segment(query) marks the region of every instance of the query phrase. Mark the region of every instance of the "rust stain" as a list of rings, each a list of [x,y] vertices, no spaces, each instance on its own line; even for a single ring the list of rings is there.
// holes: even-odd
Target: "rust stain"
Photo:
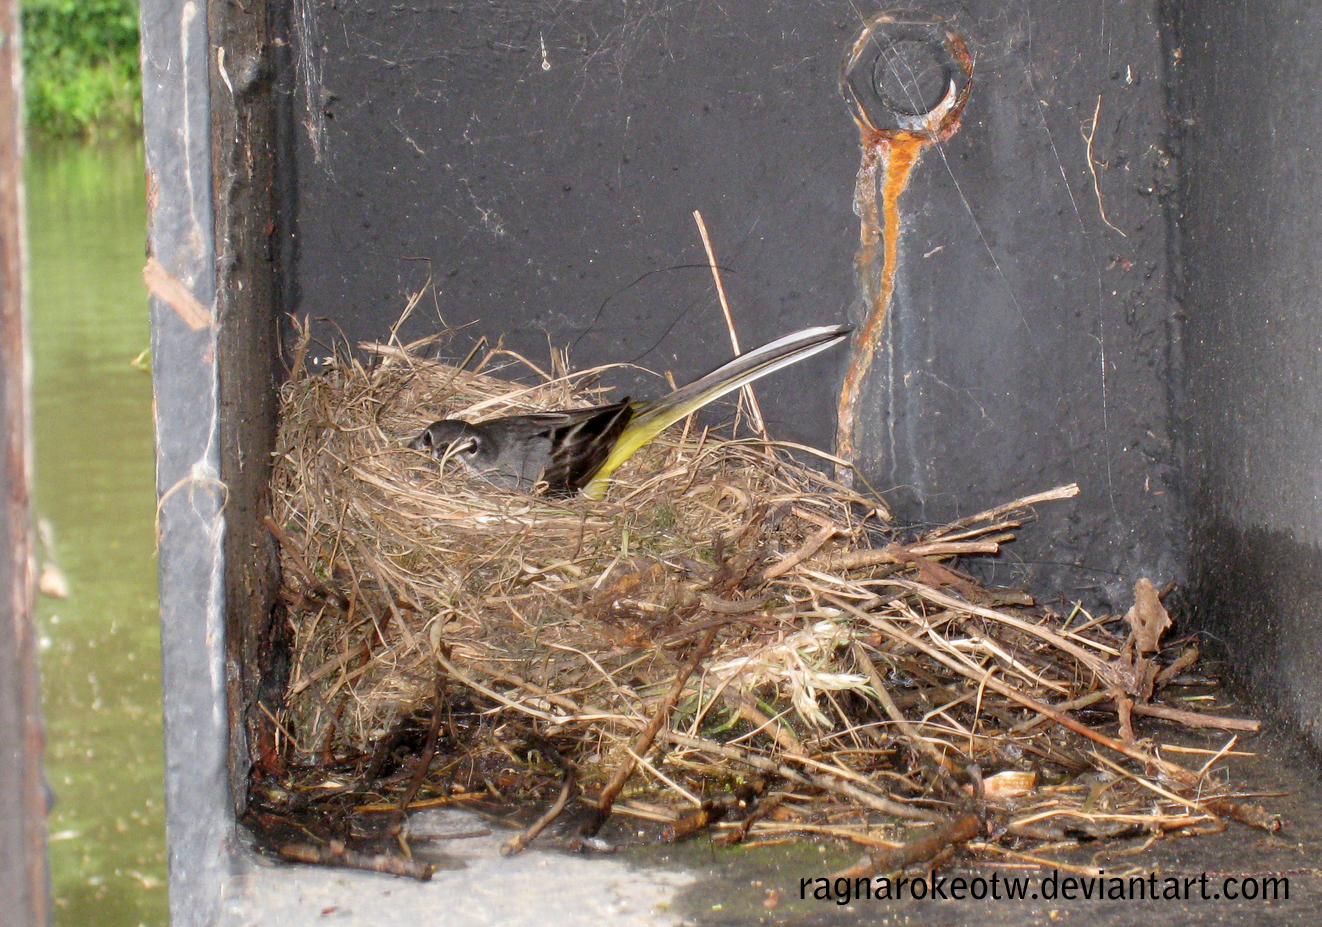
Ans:
[[[864,380],[871,368],[877,350],[881,343],[895,282],[900,218],[898,202],[922,151],[930,142],[907,133],[876,133],[872,144],[865,143],[856,188],[855,201],[860,219],[860,243],[855,262],[859,290],[865,297],[868,315],[855,336],[849,365],[843,384],[838,409],[837,456],[852,461],[854,457],[855,411]],[[851,471],[841,465],[836,478],[843,482],[851,479]],[[879,169],[883,178],[880,216],[877,199]],[[880,265],[877,259],[879,245],[883,245]]]
[[[944,29],[944,49],[966,78],[960,89],[952,80],[942,100],[931,111],[912,121],[909,129],[881,129],[876,126],[848,83],[843,83],[852,114],[860,132],[861,161],[855,186],[854,207],[860,218],[860,242],[855,261],[857,285],[867,313],[855,336],[837,410],[836,455],[852,463],[855,459],[856,412],[860,394],[883,338],[897,270],[900,223],[899,200],[924,149],[953,137],[960,127],[960,120],[972,86],[973,59],[961,36]],[[855,66],[878,28],[895,22],[891,16],[884,14],[869,22],[853,45],[843,67],[846,73]],[[853,482],[852,468],[837,464],[836,479],[848,486]]]
[[[199,301],[185,285],[165,268],[156,257],[152,256],[148,260],[143,270],[143,278],[150,293],[172,308],[192,330],[198,331],[214,326],[212,311]]]

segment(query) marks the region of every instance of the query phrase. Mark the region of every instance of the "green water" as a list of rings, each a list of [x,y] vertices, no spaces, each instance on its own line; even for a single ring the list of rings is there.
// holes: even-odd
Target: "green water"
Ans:
[[[43,708],[47,734],[46,771],[58,799],[49,822],[52,890],[56,925],[165,925],[167,908],[162,788],[159,651],[153,530],[154,490],[150,377],[130,364],[148,344],[149,326],[141,269],[144,262],[145,212],[142,152],[139,144],[35,146],[29,151],[27,179],[37,514],[53,528],[55,556],[67,576],[71,594],[64,600],[41,598]]]

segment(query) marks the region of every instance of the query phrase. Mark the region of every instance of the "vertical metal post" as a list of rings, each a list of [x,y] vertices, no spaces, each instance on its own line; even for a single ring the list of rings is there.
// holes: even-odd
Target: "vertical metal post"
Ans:
[[[173,927],[200,927],[218,922],[223,887],[230,870],[234,825],[228,775],[223,557],[228,492],[220,477],[220,430],[215,293],[216,274],[212,194],[209,64],[213,54],[207,31],[207,4],[201,0],[143,0],[141,7],[144,133],[147,170],[149,256],[145,276],[151,296],[153,375],[156,417],[159,563],[166,776],[165,780],[171,913]]]
[[[210,79],[213,209],[216,250],[216,307],[220,418],[220,472],[227,488],[225,559],[228,684],[229,688],[231,787],[237,811],[244,809],[250,769],[255,765],[258,776],[278,771],[281,763],[274,721],[285,696],[291,630],[279,606],[279,553],[262,520],[271,513],[269,486],[277,429],[279,289],[277,285],[276,120],[271,4],[264,0],[208,4],[208,35],[214,52]]]
[[[30,464],[28,386],[24,292],[25,251],[23,217],[21,44],[16,0],[0,0],[0,911],[6,925],[33,927],[47,923],[49,913],[45,855],[45,801],[41,784],[42,739],[33,606],[33,556],[30,515]]]

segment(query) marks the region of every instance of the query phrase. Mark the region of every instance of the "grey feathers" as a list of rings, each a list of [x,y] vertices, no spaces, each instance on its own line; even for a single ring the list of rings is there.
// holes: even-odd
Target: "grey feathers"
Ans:
[[[625,401],[587,409],[509,416],[474,424],[450,419],[434,422],[409,446],[429,453],[437,459],[458,461],[467,469],[503,486],[530,491],[541,481],[550,493],[565,495],[585,490],[590,497],[599,498],[615,468],[664,429],[712,401],[756,379],[804,359],[843,341],[851,330],[845,326],[819,326],[792,333],[731,360],[714,371],[652,403]]]
[[[627,398],[619,403],[586,409],[510,416],[475,425],[450,418],[433,423],[409,445],[438,459],[446,458],[458,461],[470,471],[508,488],[530,490],[542,480],[551,494],[571,494],[581,489],[602,465],[632,416],[632,405]]]

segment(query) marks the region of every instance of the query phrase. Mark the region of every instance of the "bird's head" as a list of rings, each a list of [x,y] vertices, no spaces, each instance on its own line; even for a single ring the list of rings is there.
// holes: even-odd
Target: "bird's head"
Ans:
[[[437,459],[455,459],[471,464],[486,447],[488,440],[482,432],[471,424],[458,420],[446,419],[433,423],[409,444],[410,448],[424,452]]]

